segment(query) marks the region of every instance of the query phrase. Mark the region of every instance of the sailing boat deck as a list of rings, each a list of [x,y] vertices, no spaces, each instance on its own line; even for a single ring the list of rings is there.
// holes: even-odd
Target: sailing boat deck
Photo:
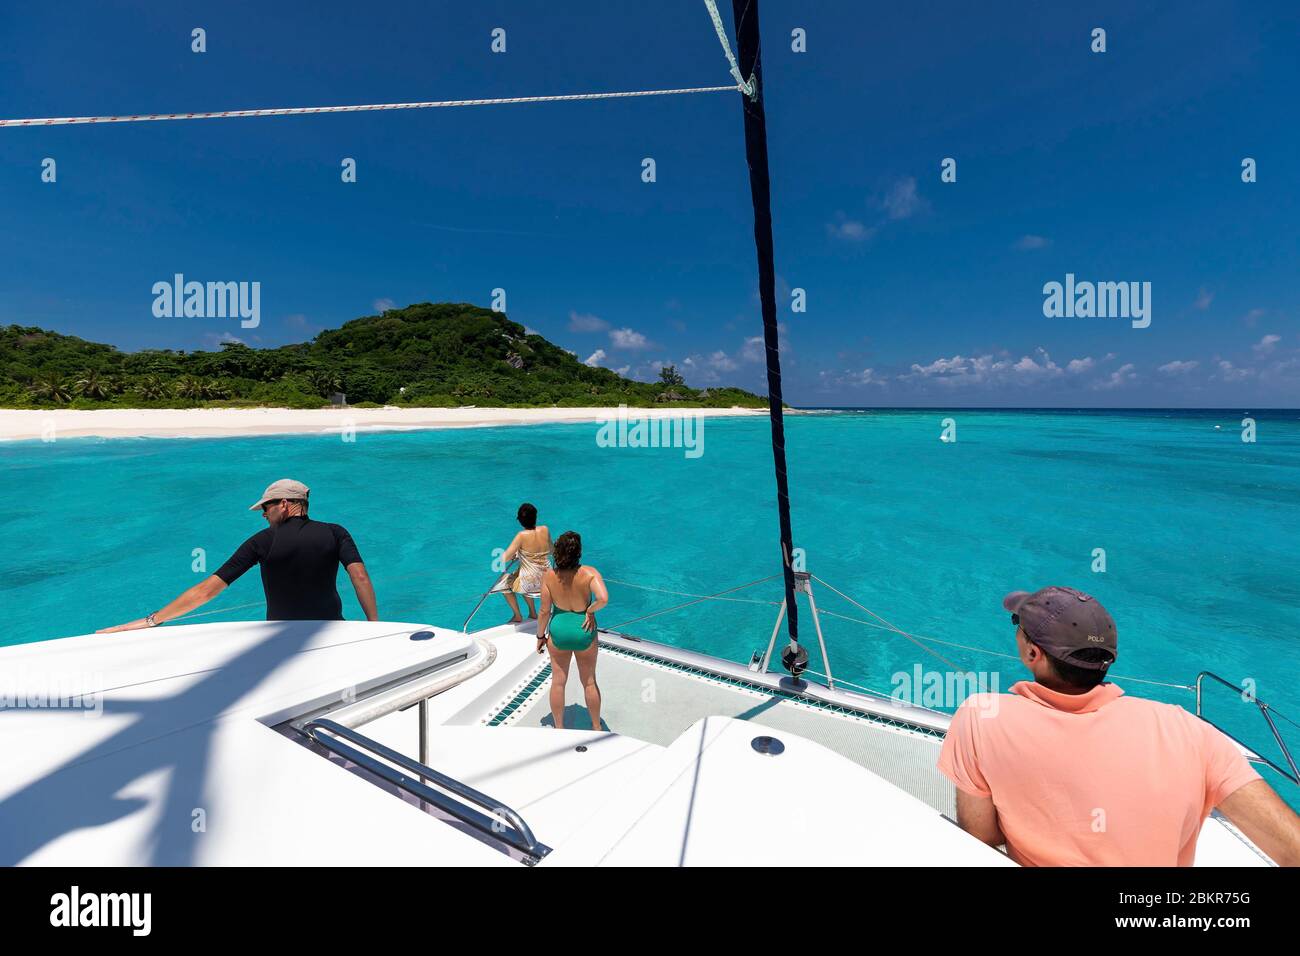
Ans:
[[[785,731],[815,742],[876,773],[950,818],[955,816],[955,799],[951,785],[936,769],[941,736],[811,702],[773,694],[770,689],[735,678],[721,677],[606,644],[599,657],[598,678],[602,694],[602,729],[668,747],[704,714],[729,717],[775,731]],[[554,727],[549,701],[550,667],[539,660],[521,689],[497,699],[477,721],[493,726]],[[575,668],[569,677],[564,723],[566,728],[590,730],[590,719]],[[506,634],[505,640],[531,641],[531,632],[517,637]]]
[[[514,865],[522,857],[411,792],[373,775],[302,728],[325,719],[418,765],[406,778],[438,775],[518,812],[544,850],[532,856],[544,866],[606,864],[1010,865],[1010,861],[944,819],[951,790],[932,770],[943,719],[932,711],[891,712],[897,703],[807,685],[800,700],[783,689],[782,677],[691,652],[605,633],[598,668],[605,704],[601,731],[549,728],[548,673],[531,634],[503,626],[468,634],[416,624],[352,622],[235,622],[82,637],[0,649],[0,662],[19,682],[14,694],[29,702],[70,673],[94,674],[99,720],[67,707],[7,710],[0,719],[0,743],[12,757],[0,795],[0,861],[11,864],[403,864]],[[1267,865],[1221,820],[1205,825],[1197,856],[1199,865]],[[569,725],[586,726],[575,673],[570,689]],[[795,839],[762,839],[774,827]],[[327,839],[346,821],[347,839]]]

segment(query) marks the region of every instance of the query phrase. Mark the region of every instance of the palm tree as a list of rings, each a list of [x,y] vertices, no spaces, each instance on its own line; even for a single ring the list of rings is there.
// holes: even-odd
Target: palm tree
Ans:
[[[333,393],[343,391],[343,384],[341,378],[337,372],[325,369],[318,369],[312,371],[308,376],[308,381],[315,392],[324,397],[330,397]]]
[[[98,371],[90,370],[77,380],[74,387],[77,394],[82,397],[94,400],[103,400],[108,398],[110,394],[110,384]]]
[[[225,384],[216,378],[203,381],[202,385],[203,397],[210,400],[218,400],[227,398],[229,395],[229,391]]]
[[[37,401],[49,400],[59,404],[64,404],[72,400],[72,392],[64,379],[56,374],[51,373],[34,380],[28,389],[29,395]]]
[[[204,386],[202,381],[195,377],[187,375],[177,380],[174,387],[175,393],[179,398],[200,401],[204,399]]]
[[[136,391],[142,399],[150,401],[162,400],[167,397],[168,393],[166,385],[158,375],[148,375],[137,383]]]

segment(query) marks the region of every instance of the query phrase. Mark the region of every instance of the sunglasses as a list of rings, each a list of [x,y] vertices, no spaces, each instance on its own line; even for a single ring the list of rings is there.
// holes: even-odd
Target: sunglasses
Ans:
[[[1015,626],[1019,626],[1020,622],[1020,616],[1016,613],[1011,613],[1011,623]]]
[[[263,514],[266,514],[270,508],[277,506],[284,503],[285,499],[280,499],[275,501],[267,502],[262,505],[262,509]]]

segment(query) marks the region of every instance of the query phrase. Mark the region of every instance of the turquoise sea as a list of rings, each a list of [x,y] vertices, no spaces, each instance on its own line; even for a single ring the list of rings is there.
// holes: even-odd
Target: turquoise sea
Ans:
[[[1221,411],[826,411],[786,418],[795,538],[810,571],[915,637],[1014,653],[1013,631],[999,601],[1006,590],[1066,583],[1098,595],[1119,623],[1120,657],[1113,671],[1127,691],[1193,707],[1188,685],[1206,668],[1234,682],[1253,681],[1258,696],[1294,720],[1300,713],[1300,412],[1256,412],[1257,441],[1242,442],[1241,413]],[[458,627],[494,576],[494,551],[510,542],[518,503],[532,500],[555,533],[574,528],[583,534],[586,559],[609,578],[612,599],[600,622],[607,627],[691,600],[668,592],[712,593],[780,571],[767,419],[711,419],[704,425],[704,454],[689,459],[680,448],[600,448],[595,424],[359,434],[352,444],[335,435],[225,439],[68,439],[0,444],[0,519],[8,546],[0,554],[1,644],[53,639],[132,619],[157,608],[220,564],[263,520],[247,508],[269,481],[290,475],[312,486],[312,517],[342,523],[352,532],[375,581],[382,618]],[[769,638],[781,585],[776,578],[763,585],[628,625],[638,635],[746,662]],[[823,622],[835,676],[888,693],[896,674],[949,666],[898,634],[827,615]],[[1278,754],[1256,709],[1217,687],[1206,692],[1207,715],[1271,757]],[[262,616],[260,578],[253,570],[217,599],[195,622]],[[1017,661],[934,643],[933,651],[1004,689],[1022,676]],[[817,600],[823,611],[871,620],[820,585]],[[505,603],[494,596],[475,626],[505,620]],[[799,622],[817,670],[822,668],[805,605]],[[1280,721],[1284,736],[1300,751],[1300,728]],[[957,441],[940,441],[944,418],[955,419]],[[342,575],[346,615],[361,616]],[[1105,573],[1093,571],[1095,548],[1105,551]],[[203,549],[207,571],[195,571],[195,549]]]

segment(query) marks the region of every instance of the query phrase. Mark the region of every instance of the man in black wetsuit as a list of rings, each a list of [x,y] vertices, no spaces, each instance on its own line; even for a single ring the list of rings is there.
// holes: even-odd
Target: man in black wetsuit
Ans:
[[[214,574],[192,587],[163,608],[134,622],[103,629],[99,633],[151,627],[182,616],[212,599],[254,565],[260,565],[267,606],[267,620],[342,620],[342,603],[335,584],[337,569],[341,563],[348,573],[367,620],[378,620],[375,594],[367,572],[351,535],[340,525],[310,520],[307,513],[309,490],[306,485],[288,478],[274,482],[249,510],[261,510],[269,526],[246,540]]]

